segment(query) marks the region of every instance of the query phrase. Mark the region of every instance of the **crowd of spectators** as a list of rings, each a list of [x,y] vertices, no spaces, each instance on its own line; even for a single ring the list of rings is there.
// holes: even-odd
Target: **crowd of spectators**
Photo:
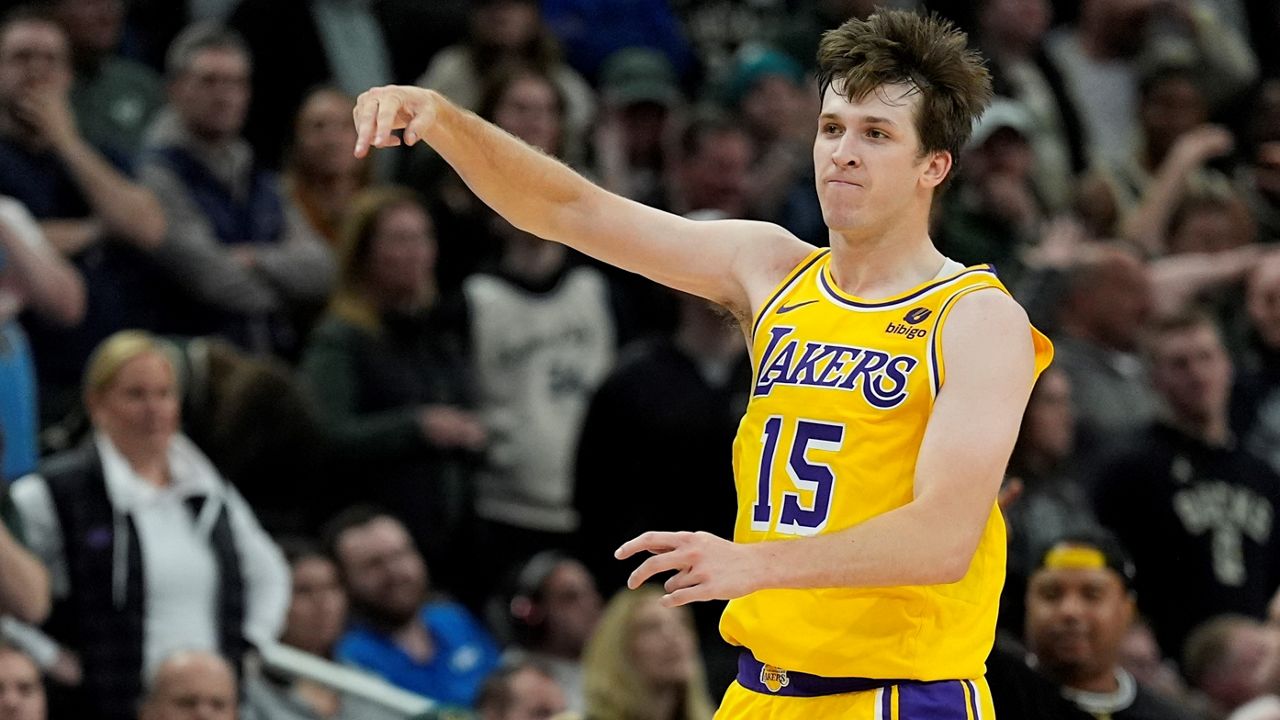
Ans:
[[[200,718],[392,720],[406,715],[348,686],[280,671],[262,656],[282,644],[334,670],[433,700],[443,714],[487,719],[706,720],[736,671],[737,653],[717,636],[718,603],[669,610],[652,587],[630,592],[612,550],[643,529],[733,530],[732,443],[753,372],[739,326],[720,309],[520,231],[485,207],[442,159],[423,146],[354,158],[353,97],[392,81],[431,87],[615,193],[695,219],[744,218],[774,222],[816,246],[829,242],[814,190],[815,52],[821,31],[884,6],[936,11],[958,23],[987,58],[996,92],[935,208],[931,235],[944,254],[965,264],[991,263],[1057,348],[1029,403],[1001,497],[1009,531],[1008,576],[988,675],[1001,719],[1280,720],[1280,42],[1280,5],[1259,0],[379,0],[48,0],[0,4],[0,670],[0,718]]]

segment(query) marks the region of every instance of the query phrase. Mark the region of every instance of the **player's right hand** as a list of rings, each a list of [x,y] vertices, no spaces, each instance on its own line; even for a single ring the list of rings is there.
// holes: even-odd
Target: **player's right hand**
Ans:
[[[403,144],[414,145],[434,119],[440,98],[433,90],[409,86],[385,86],[368,90],[358,97],[353,113],[357,134],[357,140],[354,153],[358,157],[365,157],[370,147],[394,147],[402,144],[402,138],[394,135],[392,131],[404,129]]]

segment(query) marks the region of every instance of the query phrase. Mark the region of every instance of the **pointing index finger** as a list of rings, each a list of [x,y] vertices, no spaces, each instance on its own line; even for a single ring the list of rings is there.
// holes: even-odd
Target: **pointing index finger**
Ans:
[[[354,120],[357,132],[357,140],[354,152],[355,156],[362,158],[367,155],[375,129],[378,107],[378,99],[374,91],[367,91],[358,99],[357,104],[353,111]]]

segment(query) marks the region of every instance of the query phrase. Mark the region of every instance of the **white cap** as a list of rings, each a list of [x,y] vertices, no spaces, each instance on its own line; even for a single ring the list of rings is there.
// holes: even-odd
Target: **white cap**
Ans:
[[[1033,130],[1033,122],[1030,114],[1022,103],[1006,97],[996,96],[982,116],[974,125],[971,137],[966,147],[971,149],[982,145],[1000,128],[1010,128],[1029,138]]]

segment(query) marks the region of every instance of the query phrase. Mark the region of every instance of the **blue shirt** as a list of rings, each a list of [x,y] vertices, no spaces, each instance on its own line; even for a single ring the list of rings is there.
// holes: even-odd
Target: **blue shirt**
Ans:
[[[461,606],[453,603],[441,602],[424,605],[418,618],[429,632],[436,651],[428,662],[421,664],[411,658],[388,637],[365,626],[356,626],[344,635],[337,646],[337,659],[373,672],[391,683],[408,691],[420,694],[446,705],[471,706],[482,682],[499,664],[500,652],[496,643],[485,628]]]
[[[8,483],[21,476],[35,471],[38,458],[37,384],[31,354],[24,332],[16,321],[0,321],[0,437],[0,479]]]

